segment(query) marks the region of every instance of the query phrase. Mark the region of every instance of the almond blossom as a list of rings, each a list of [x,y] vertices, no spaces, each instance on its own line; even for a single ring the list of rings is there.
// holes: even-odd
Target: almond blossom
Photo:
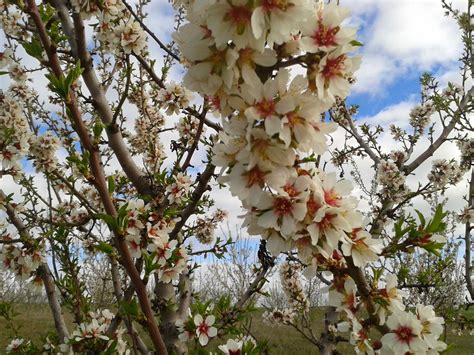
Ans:
[[[372,262],[378,260],[378,256],[382,251],[382,245],[380,241],[373,239],[369,233],[361,228],[353,229],[349,236],[352,241],[342,244],[341,248],[345,256],[351,256],[355,266],[360,267],[364,267],[367,263]]]
[[[392,350],[393,354],[418,353],[425,353],[428,349],[428,345],[420,338],[423,327],[420,321],[413,314],[404,312],[396,312],[389,316],[386,325],[390,328],[390,332],[384,335],[381,339],[383,345],[383,349]]]
[[[207,16],[207,24],[216,42],[217,47],[225,46],[230,40],[234,43],[237,49],[251,47],[259,50],[263,50],[265,38],[263,36],[256,38],[253,33],[251,28],[252,6],[249,0],[231,0],[229,1],[218,1],[209,8]]]
[[[346,52],[349,48],[338,48],[338,49],[330,53],[322,59],[318,66],[318,71],[316,75],[315,82],[319,98],[325,101],[334,101],[336,96],[341,97],[345,97],[349,94],[351,85],[351,79],[354,72],[359,68],[361,60],[356,57],[349,57]]]
[[[237,355],[241,354],[241,350],[244,342],[232,339],[228,339],[226,344],[218,346],[219,350],[221,350],[224,354],[231,355]]]
[[[313,11],[311,4],[308,0],[259,0],[257,6],[254,10],[251,17],[251,24],[253,33],[256,38],[266,37],[268,45],[278,44],[282,44],[290,39],[290,35],[298,32],[299,28],[299,23],[304,23],[309,14]],[[294,21],[298,18],[298,22]]]
[[[266,228],[273,228],[280,231],[285,236],[292,236],[297,230],[297,222],[302,220],[306,214],[306,198],[308,195],[308,178],[305,176],[301,176],[293,180],[288,182],[281,188],[283,192],[281,196],[272,196],[267,193],[263,194],[259,204],[257,207],[264,212],[259,216],[258,221],[259,226]]]
[[[199,343],[203,346],[207,345],[209,338],[215,337],[217,334],[217,329],[212,326],[215,321],[215,317],[212,315],[207,316],[204,320],[201,314],[196,314],[194,318],[194,323],[196,326],[196,333],[199,339]]]
[[[355,29],[342,26],[342,22],[349,16],[349,10],[332,3],[327,4],[319,3],[317,10],[313,12],[313,17],[304,22],[302,26],[302,38],[299,40],[300,48],[306,52],[315,53],[322,51],[328,52],[337,48],[348,44],[355,39]]]

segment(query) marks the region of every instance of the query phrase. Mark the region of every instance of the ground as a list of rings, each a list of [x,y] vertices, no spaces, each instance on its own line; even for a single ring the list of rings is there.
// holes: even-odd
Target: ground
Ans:
[[[259,311],[251,323],[251,333],[259,340],[267,340],[270,347],[269,353],[278,355],[283,354],[287,355],[294,354],[318,354],[313,346],[294,330],[286,326],[274,324],[269,324],[262,321],[261,314]],[[18,315],[15,319],[15,324],[20,325],[20,336],[33,340],[37,344],[41,344],[41,338],[54,329],[53,321],[50,315],[48,305],[32,305],[16,304],[15,309]],[[453,345],[448,354],[457,354],[461,355],[474,354],[474,336],[470,336],[468,333],[458,336],[448,329],[447,336],[447,342]],[[2,354],[9,341],[9,337],[13,335],[11,331],[5,329],[6,324],[4,320],[0,318],[0,354]],[[318,325],[314,329],[316,335],[321,331],[323,313],[319,310],[315,310],[312,314],[316,321],[319,317],[322,320],[313,322]],[[352,354],[353,352],[347,344],[341,346],[339,349],[342,354]],[[225,341],[211,342],[209,351],[216,352],[217,343],[224,343]],[[472,307],[467,316],[474,319],[474,310]],[[67,321],[71,324],[71,318],[66,314]]]

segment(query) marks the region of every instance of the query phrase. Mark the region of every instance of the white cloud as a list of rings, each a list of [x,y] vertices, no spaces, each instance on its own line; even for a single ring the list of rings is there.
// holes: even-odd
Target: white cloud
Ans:
[[[443,71],[452,71],[458,66],[456,62],[461,54],[462,48],[461,33],[457,26],[456,22],[453,18],[445,16],[440,1],[436,0],[417,0],[383,1],[367,0],[356,4],[348,3],[343,4],[353,9],[354,17],[349,23],[366,27],[361,39],[365,42],[365,46],[361,49],[363,60],[361,68],[356,75],[359,82],[354,88],[355,92],[366,93],[377,96],[384,92],[384,87],[408,72],[415,70],[420,72],[432,70],[436,66],[441,66]],[[462,9],[464,2],[455,1],[454,6]]]

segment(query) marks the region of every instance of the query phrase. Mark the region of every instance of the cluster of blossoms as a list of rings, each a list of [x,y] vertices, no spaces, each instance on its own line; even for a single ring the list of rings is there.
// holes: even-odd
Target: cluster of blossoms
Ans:
[[[250,234],[262,236],[273,254],[295,250],[310,271],[343,269],[353,264],[360,268],[377,259],[382,245],[365,230],[365,223],[361,214],[356,211],[357,200],[350,195],[353,186],[347,181],[337,181],[336,174],[327,174],[310,167],[315,155],[323,154],[327,149],[327,135],[336,129],[334,123],[325,121],[325,112],[347,96],[354,81],[353,75],[361,60],[349,54],[354,50],[355,30],[341,25],[349,13],[335,4],[314,3],[304,0],[291,0],[283,2],[218,1],[178,2],[186,8],[188,22],[174,36],[188,67],[184,80],[186,87],[205,96],[215,112],[221,114],[223,129],[218,135],[214,148],[213,164],[222,167],[221,181],[228,184],[233,195],[238,196],[247,212],[244,220]],[[360,302],[355,282],[346,278],[334,281],[334,292],[340,295],[334,301],[355,319],[354,312],[365,302]],[[385,324],[387,311],[391,314],[397,309],[403,309],[396,286],[387,285],[383,290],[373,290],[380,301],[375,312],[381,323]],[[386,189],[405,190],[405,177],[394,163],[385,161],[378,167],[379,179]],[[422,131],[428,124],[432,108],[429,103],[411,112],[413,125]],[[288,324],[292,323],[296,315],[291,309],[266,313],[266,318]],[[282,68],[301,61],[307,70],[306,75],[292,76],[288,70]],[[358,343],[366,342],[361,338]]]
[[[10,342],[5,349],[6,354],[18,354],[29,353],[32,349],[32,345],[31,341],[25,341],[25,339],[21,338],[14,338]]]
[[[221,181],[228,183],[232,193],[240,198],[248,212],[246,218],[250,233],[263,235],[273,253],[299,248],[300,256],[309,264],[315,264],[317,255],[330,259],[340,243],[355,244],[347,234],[362,226],[362,216],[355,211],[356,200],[348,195],[351,189],[347,181],[337,181],[334,174],[327,175],[306,167],[300,156],[323,153],[326,149],[326,134],[335,130],[335,124],[322,120],[322,113],[335,103],[336,97],[345,97],[349,92],[353,74],[360,60],[347,54],[354,49],[350,43],[354,38],[355,30],[340,27],[347,14],[335,5],[312,4],[304,1],[294,1],[289,6],[219,2],[209,7],[190,4],[187,10],[190,23],[183,26],[175,36],[189,65],[184,81],[187,86],[213,99],[221,113],[235,112],[223,119],[223,130],[215,147],[214,163],[224,168],[225,174]],[[275,77],[269,77],[263,84],[256,69],[274,66],[278,59],[274,47],[279,45],[293,49],[285,54],[287,58],[305,52],[312,61],[307,76],[297,76],[291,80],[289,71],[280,68]],[[295,15],[301,16],[301,21],[294,22]]]
[[[464,223],[469,223],[474,224],[474,208],[467,206],[462,211],[458,216],[458,218],[459,222]]]
[[[135,121],[135,134],[129,138],[133,154],[142,154],[146,163],[152,166],[157,165],[165,158],[164,148],[159,139],[160,135],[159,134],[165,121],[163,116],[156,107],[147,105],[143,112],[140,112],[139,116]],[[137,105],[138,107],[142,107],[142,105]]]
[[[39,136],[32,136],[29,141],[30,147],[30,154],[34,156],[34,160],[33,164],[38,172],[43,172],[47,173],[56,170],[58,167],[58,160],[56,156],[56,152],[59,147],[60,142],[58,137],[51,132],[47,132],[43,135]]]
[[[446,348],[446,344],[438,340],[443,331],[444,319],[436,316],[432,306],[425,306],[420,304],[416,306],[415,314],[404,312],[395,312],[389,316],[386,323],[390,330],[390,332],[384,335],[381,340],[382,344],[382,353],[404,354],[409,353],[422,354],[443,352]]]
[[[423,132],[429,124],[431,115],[435,112],[435,107],[431,101],[428,101],[423,104],[415,107],[411,110],[410,115],[410,120],[409,122],[411,126],[415,128],[418,134],[422,134]]]
[[[0,27],[5,33],[22,40],[26,40],[30,32],[23,30],[22,25],[25,21],[22,17],[22,13],[18,11],[14,6],[9,6],[8,2],[4,0],[0,1]]]
[[[397,165],[393,161],[387,160],[381,160],[377,167],[377,180],[383,187],[381,192],[384,196],[388,196],[393,197],[394,201],[398,201],[403,198],[408,190],[408,188],[405,184],[406,175],[401,171],[400,171]]]
[[[217,226],[220,223],[226,218],[227,214],[224,210],[217,209],[212,216],[205,218],[197,218],[194,228],[194,235],[199,242],[203,244],[211,244],[214,240],[214,233]]]
[[[329,293],[329,304],[336,307],[338,311],[343,311],[348,320],[338,324],[337,329],[341,331],[350,331],[350,340],[358,354],[403,354],[407,353],[426,354],[433,354],[438,353],[446,349],[446,344],[438,340],[443,331],[444,318],[436,317],[432,306],[417,305],[413,313],[406,311],[402,300],[407,294],[397,289],[397,280],[395,275],[386,275],[385,285],[381,288],[377,289],[375,298],[377,310],[381,325],[385,324],[389,330],[379,341],[372,341],[360,321],[357,314],[361,308],[361,302],[356,292],[356,285],[351,279],[339,280],[335,281]]]
[[[19,178],[21,174],[21,160],[29,150],[29,139],[30,135],[29,126],[25,116],[23,113],[23,109],[20,101],[7,93],[6,95],[0,94],[0,168],[15,178]]]
[[[87,0],[72,0],[72,4],[76,10],[80,12],[83,18],[88,19],[94,17],[100,21],[95,25],[95,33],[96,37],[101,43],[102,47],[119,54],[131,54],[129,53],[141,54],[146,51],[146,36],[140,24],[132,19],[124,5],[120,0],[109,0],[98,2]]]
[[[196,314],[193,318],[191,314],[185,321],[180,319],[176,321],[176,326],[178,330],[180,340],[185,342],[192,339],[196,336],[202,347],[208,344],[210,338],[217,336],[217,329],[213,325],[215,322],[215,315],[209,315],[205,318],[200,314]]]
[[[173,229],[177,220],[166,220],[158,217],[155,213],[151,212],[151,205],[145,205],[144,201],[140,199],[128,201],[127,210],[127,222],[125,238],[132,256],[136,258],[142,257],[143,253],[148,253],[152,257],[156,267],[155,269],[161,282],[168,283],[177,279],[186,266],[187,258],[187,254],[184,245],[179,245],[177,240],[170,240],[169,235]]]
[[[43,251],[38,247],[34,247],[26,248],[17,243],[13,243],[11,244],[4,244],[0,249],[0,265],[5,269],[13,272],[16,277],[22,280],[30,279],[34,274],[38,267],[46,261]],[[9,235],[0,236],[3,241],[13,240]]]
[[[170,204],[181,204],[187,197],[189,193],[191,186],[192,182],[189,176],[182,173],[179,173],[175,175],[177,176],[173,176],[173,183],[169,184],[166,189],[167,197]]]
[[[301,270],[301,266],[298,264],[286,262],[281,265],[280,270],[280,278],[283,289],[285,293],[290,304],[290,307],[295,309],[298,313],[299,312],[305,313],[309,311],[309,302],[304,291],[301,281],[299,277],[299,273]]]
[[[173,81],[169,82],[171,83],[165,84],[165,88],[160,89],[157,94],[157,102],[159,102],[166,111],[166,115],[179,114],[180,110],[187,108],[193,98],[193,96],[191,92],[182,86],[178,84]]]
[[[432,183],[435,188],[440,189],[444,188],[449,184],[454,185],[458,183],[462,178],[465,172],[463,171],[455,160],[437,159],[432,162],[432,167],[431,171],[428,176],[429,181]]]
[[[73,224],[80,224],[84,222],[90,218],[89,212],[84,208],[81,205],[78,201],[72,200],[74,201],[63,201],[57,204],[55,207],[54,213],[52,215],[52,221],[58,223],[63,222]]]
[[[282,309],[275,309],[271,311],[267,311],[263,313],[263,320],[271,324],[277,323],[289,325],[294,323],[295,319],[297,316],[294,309],[289,308],[286,308]]]
[[[474,138],[472,138],[468,140],[461,140],[457,142],[458,147],[461,153],[461,167],[468,169],[471,165],[474,160]]]
[[[195,139],[197,135],[197,131],[199,126],[200,121],[196,117],[192,116],[186,116],[181,118],[176,125],[176,129],[178,130],[180,141],[184,146],[191,145],[195,143]],[[203,132],[205,131],[203,126]]]
[[[89,321],[79,324],[69,337],[64,344],[60,344],[60,353],[68,354],[73,353],[87,353],[91,351],[95,352],[99,350],[108,353],[127,354],[129,347],[124,339],[126,332],[124,328],[120,327],[112,334],[106,334],[115,315],[109,310],[105,309],[101,311],[88,313],[90,317]]]

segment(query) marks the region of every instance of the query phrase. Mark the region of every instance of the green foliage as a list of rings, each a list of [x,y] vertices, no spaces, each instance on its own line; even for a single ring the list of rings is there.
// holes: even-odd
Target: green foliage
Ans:
[[[420,211],[416,210],[415,211],[418,217],[418,223],[412,216],[402,216],[394,225],[394,235],[392,239],[392,243],[385,249],[384,255],[386,256],[395,254],[398,251],[409,252],[413,252],[414,247],[419,247],[424,249],[429,252],[438,256],[440,255],[440,250],[446,244],[443,242],[438,242],[432,239],[433,236],[444,232],[446,228],[444,220],[448,213],[443,212],[441,205],[438,205],[431,220],[427,222],[426,219]]]
[[[9,302],[0,302],[0,318],[4,319],[6,323],[5,328],[6,329],[12,330],[16,337],[18,334],[18,332],[21,327],[22,326],[16,326],[14,323],[14,318],[20,314],[16,313],[14,309],[13,303]]]
[[[81,68],[80,61],[77,61],[75,67],[70,70],[66,77],[62,74],[58,77],[52,73],[46,74],[47,79],[49,80],[52,91],[59,95],[63,100],[67,101],[69,96],[69,91],[71,87],[80,76],[82,74],[83,68]]]
[[[41,43],[37,37],[32,37],[31,42],[25,42],[27,41],[22,42],[22,45],[25,50],[27,54],[39,60],[39,61],[43,60],[43,48],[41,44]]]

